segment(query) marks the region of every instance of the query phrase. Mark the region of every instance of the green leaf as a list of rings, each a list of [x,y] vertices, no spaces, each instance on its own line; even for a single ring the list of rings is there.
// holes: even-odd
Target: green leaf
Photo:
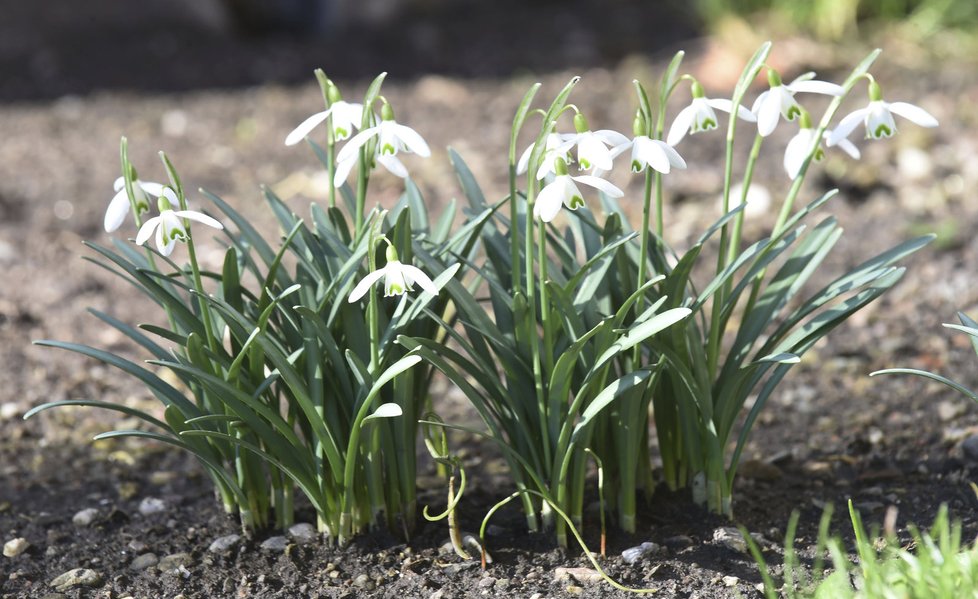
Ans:
[[[519,133],[523,126],[531,108],[532,101],[542,84],[538,82],[533,84],[524,96],[516,110],[510,134],[509,153],[509,163],[512,168],[517,164],[517,142]]]
[[[885,369],[872,372],[869,376],[874,376],[884,374],[910,374],[933,380],[957,391],[973,401],[978,402],[978,393],[971,390],[961,384],[940,375],[926,371],[916,369],[904,368],[893,368],[889,369]]]
[[[596,416],[609,406],[613,401],[633,388],[646,382],[652,373],[648,370],[637,370],[619,378],[607,386],[588,404],[583,413],[580,420],[574,428],[571,438],[572,442],[578,440]]]

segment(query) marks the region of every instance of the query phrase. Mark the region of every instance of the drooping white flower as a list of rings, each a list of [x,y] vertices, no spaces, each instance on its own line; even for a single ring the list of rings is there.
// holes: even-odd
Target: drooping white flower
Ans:
[[[869,85],[869,93],[870,101],[867,107],[854,111],[842,119],[828,140],[828,146],[837,145],[852,132],[861,120],[864,124],[867,138],[877,139],[890,137],[897,133],[897,128],[892,114],[899,115],[922,127],[932,128],[938,125],[937,119],[920,107],[904,102],[896,102],[890,103],[883,100],[880,87],[876,81],[872,80]]]
[[[337,155],[337,161],[342,162],[357,154],[361,147],[373,138],[377,137],[377,156],[394,156],[400,152],[415,153],[423,157],[430,157],[430,150],[424,139],[414,129],[398,123],[394,120],[393,111],[389,104],[385,102],[381,110],[381,121],[378,125],[362,130],[350,139]]]
[[[179,203],[178,199],[174,191],[168,187],[163,187],[158,202],[160,214],[146,221],[139,230],[136,237],[136,244],[143,245],[156,232],[155,240],[157,248],[162,255],[169,256],[172,252],[177,241],[186,241],[188,236],[184,219],[196,221],[219,230],[223,229],[223,225],[215,219],[205,214],[191,210],[171,210],[172,203]]]
[[[131,212],[133,206],[130,202],[125,186],[125,178],[120,176],[114,183],[115,194],[108,206],[104,218],[104,230],[110,233],[116,231],[125,220],[126,216]],[[150,211],[150,201],[147,194],[159,197],[162,193],[163,186],[159,183],[151,182],[145,182],[134,178],[132,187],[134,196],[135,209],[141,214]]]
[[[621,133],[611,130],[590,131],[587,120],[582,113],[577,113],[574,118],[574,122],[576,133],[566,137],[564,142],[577,147],[577,161],[579,170],[598,170],[603,172],[611,170],[613,161],[612,148],[629,142],[628,138]]]
[[[753,104],[751,111],[756,117],[758,125],[758,133],[764,137],[769,136],[775,129],[782,115],[787,120],[793,120],[801,115],[802,109],[794,98],[794,94],[799,92],[814,93],[835,96],[842,96],[845,90],[840,86],[829,82],[814,80],[814,73],[808,73],[803,75],[786,85],[782,83],[780,76],[774,69],[768,69],[768,78],[770,89],[760,94]]]
[[[574,144],[574,134],[549,133],[546,137],[544,153],[536,174],[537,179],[541,180],[553,172],[555,160],[559,157],[569,163],[574,161],[570,151]],[[529,162],[535,143],[527,147],[521,155],[517,164],[517,174],[523,174],[528,170]]]
[[[795,179],[799,174],[802,166],[810,151],[813,144],[816,131],[811,125],[810,118],[807,113],[803,113],[800,122],[800,129],[789,142],[786,148],[783,163],[784,168],[791,179]],[[854,159],[859,159],[861,155],[859,149],[846,138],[841,138],[837,145]],[[816,149],[812,160],[818,161],[825,157],[821,142]],[[832,130],[825,130],[821,140],[827,144],[832,134]]]
[[[331,103],[328,109],[311,115],[296,127],[286,138],[285,145],[290,146],[296,144],[306,137],[312,130],[332,116],[332,128],[335,141],[339,141],[347,139],[355,128],[358,128],[361,122],[363,107],[358,103],[348,103],[342,100]]]
[[[694,80],[691,87],[692,100],[690,104],[679,112],[670,128],[666,138],[666,143],[670,146],[675,146],[684,138],[687,133],[696,133],[718,128],[718,120],[715,110],[720,110],[728,113],[732,112],[733,102],[727,99],[711,99],[705,97],[705,92],[701,84]],[[753,114],[742,105],[737,105],[737,116],[742,119],[751,122],[756,120]]]
[[[653,139],[644,134],[645,124],[641,114],[637,114],[633,122],[633,128],[634,138],[612,149],[612,156],[616,157],[631,148],[631,170],[635,173],[643,173],[647,167],[664,174],[668,174],[672,168],[685,169],[687,164],[674,148],[661,140]]]
[[[434,295],[438,293],[438,289],[427,275],[417,267],[399,262],[397,251],[392,245],[388,245],[386,254],[387,260],[385,266],[368,274],[355,286],[348,299],[349,303],[354,303],[364,296],[371,286],[384,278],[384,296],[389,297],[402,294],[413,289],[413,284],[417,284],[425,291]]]
[[[558,158],[555,164],[556,175],[553,181],[543,188],[536,199],[534,207],[534,217],[538,217],[544,222],[551,222],[556,216],[562,205],[574,211],[584,205],[583,197],[576,183],[580,183],[594,188],[614,198],[619,198],[624,195],[621,190],[606,180],[592,175],[570,176],[567,172],[566,164],[563,160]]]
[[[380,154],[375,151],[373,160],[385,167],[391,173],[401,178],[408,178],[408,170],[396,155],[390,155]],[[335,188],[343,185],[353,168],[357,164],[359,157],[358,153],[354,153],[337,162],[333,179]]]

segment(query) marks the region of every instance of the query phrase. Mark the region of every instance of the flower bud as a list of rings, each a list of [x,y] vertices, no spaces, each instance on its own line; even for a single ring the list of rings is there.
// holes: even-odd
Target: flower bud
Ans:
[[[586,118],[582,113],[579,112],[574,115],[574,123],[575,129],[577,133],[583,133],[590,130],[588,122]]]
[[[776,70],[769,68],[767,72],[767,77],[769,85],[772,88],[778,87],[782,85],[782,80],[780,76]]]
[[[636,111],[636,114],[632,124],[633,128],[633,136],[637,137],[640,136],[644,136],[646,133],[646,126],[644,120],[642,116],[641,111]]]
[[[568,171],[566,161],[562,158],[555,158],[554,169],[556,176],[568,175]]]
[[[694,79],[691,85],[691,94],[693,98],[705,98],[705,91],[702,85],[698,81]]]
[[[868,90],[869,98],[871,102],[882,101],[882,93],[880,85],[874,80],[871,80],[869,84]]]
[[[393,110],[389,103],[385,100],[382,105],[381,110],[381,116],[382,120],[387,121],[394,121],[394,115]]]
[[[399,257],[396,248],[392,244],[388,243],[386,250],[386,258],[388,263],[399,261]]]

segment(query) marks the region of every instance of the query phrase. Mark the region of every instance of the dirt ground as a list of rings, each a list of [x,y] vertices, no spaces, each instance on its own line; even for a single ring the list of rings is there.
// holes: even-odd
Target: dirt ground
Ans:
[[[687,63],[711,90],[729,86],[728,64],[752,49],[753,39],[724,47],[708,39],[675,44],[693,28],[655,20],[625,0],[600,32],[588,26],[596,6],[533,4],[561,43],[526,39],[527,24],[515,25],[507,43],[473,34],[472,14],[414,15],[391,29],[360,34],[357,58],[337,58],[359,32],[344,32],[331,39],[237,38],[148,1],[125,19],[111,1],[95,2],[80,27],[66,1],[49,1],[46,13],[30,13],[25,2],[0,2],[0,107],[0,382],[0,542],[23,536],[31,545],[21,556],[0,559],[0,597],[308,597],[627,596],[598,582],[557,578],[556,567],[589,566],[579,551],[558,551],[547,535],[527,535],[518,511],[502,510],[489,538],[495,562],[486,571],[441,549],[448,536],[442,524],[426,524],[408,541],[383,532],[362,536],[346,551],[293,539],[285,549],[261,546],[275,531],[212,552],[212,541],[239,532],[235,521],[223,514],[194,460],[173,450],[137,442],[89,442],[92,435],[120,424],[113,414],[67,409],[22,422],[21,415],[39,402],[85,397],[149,406],[148,395],[117,372],[71,354],[30,346],[31,340],[54,337],[126,352],[125,341],[85,312],[92,307],[133,323],[155,318],[146,301],[84,257],[83,240],[110,242],[100,225],[118,168],[118,137],[129,136],[132,160],[146,180],[164,176],[155,152],[165,149],[188,185],[213,191],[273,232],[257,187],[267,183],[301,212],[324,191],[315,159],[307,150],[283,146],[284,135],[322,103],[310,70],[322,65],[354,99],[379,69],[393,72],[385,91],[401,120],[420,130],[434,150],[430,160],[406,160],[433,209],[461,194],[445,157],[450,145],[465,158],[490,197],[500,197],[506,184],[505,151],[512,112],[530,84],[543,81],[545,98],[576,73],[584,77],[572,99],[597,127],[630,130],[633,77],[652,85],[675,48],[690,50]],[[936,115],[942,127],[926,131],[902,122],[899,136],[888,142],[858,142],[865,156],[857,164],[832,151],[810,182],[805,198],[839,186],[833,210],[847,231],[827,267],[840,269],[913,235],[937,230],[940,239],[908,261],[909,273],[897,288],[818,345],[786,380],[757,425],[736,493],[736,521],[764,537],[766,554],[775,564],[790,511],[802,511],[800,547],[809,547],[823,505],[853,499],[869,522],[879,522],[890,504],[899,507],[900,523],[929,523],[942,502],[963,522],[968,539],[978,534],[977,501],[967,483],[978,478],[978,408],[946,390],[903,376],[868,379],[867,372],[896,365],[928,368],[978,386],[977,362],[964,337],[942,328],[960,309],[978,317],[977,242],[978,122],[972,109],[978,90],[975,64],[961,57],[929,68],[914,48],[891,39],[875,70],[888,99],[912,101]],[[660,491],[645,509],[637,535],[612,534],[604,567],[623,584],[657,588],[663,597],[752,597],[760,579],[750,558],[714,540],[715,530],[731,524],[690,507],[687,498]],[[668,179],[667,238],[681,247],[716,217],[722,135],[692,137],[679,147],[691,168]],[[461,507],[464,527],[473,529],[507,483],[497,454],[473,441],[460,438],[472,484]],[[787,77],[810,68],[835,81],[861,56],[858,50],[832,50],[787,39],[773,53]],[[776,198],[788,188],[778,153],[790,134],[784,126],[774,137],[757,180]],[[73,568],[92,569],[99,582],[57,594],[50,581]],[[650,540],[661,548],[630,566],[619,557],[621,551]],[[381,176],[373,192],[380,203],[397,199],[401,182]],[[445,417],[470,418],[454,393],[443,392]],[[425,475],[421,500],[440,506],[444,490]],[[652,45],[634,24],[642,17],[664,35]],[[639,184],[618,171],[611,177],[636,196]],[[201,252],[206,263],[221,260],[216,242]],[[91,508],[89,524],[72,522],[79,512]]]

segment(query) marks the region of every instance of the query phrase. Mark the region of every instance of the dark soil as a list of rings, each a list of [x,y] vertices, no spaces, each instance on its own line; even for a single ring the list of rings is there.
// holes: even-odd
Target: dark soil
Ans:
[[[343,550],[317,543],[267,551],[260,544],[278,531],[243,540],[224,553],[208,550],[214,540],[240,531],[235,519],[224,514],[196,463],[177,451],[134,441],[88,442],[94,433],[127,426],[111,413],[65,409],[23,422],[20,416],[39,402],[84,397],[153,406],[146,394],[117,372],[70,354],[29,345],[32,339],[57,338],[128,352],[124,339],[84,313],[90,306],[135,323],[156,317],[130,288],[80,257],[85,239],[108,243],[100,222],[118,167],[118,136],[129,135],[133,160],[147,180],[161,177],[155,152],[165,148],[190,188],[207,187],[274,231],[256,190],[266,182],[300,211],[322,193],[314,157],[280,143],[288,131],[322,102],[309,74],[312,66],[332,66],[347,97],[357,97],[376,70],[404,67],[399,79],[384,88],[402,119],[424,133],[436,155],[408,164],[433,207],[460,195],[443,150],[452,145],[467,161],[490,197],[499,197],[506,183],[504,152],[512,112],[530,83],[543,80],[545,98],[576,73],[585,77],[573,99],[595,124],[627,131],[632,108],[631,79],[654,82],[668,53],[630,54],[652,48],[612,45],[616,32],[593,33],[590,56],[575,59],[537,39],[536,46],[502,45],[506,55],[480,69],[435,65],[367,43],[349,68],[324,63],[295,40],[235,40],[184,45],[180,40],[201,39],[176,26],[166,32],[178,38],[155,64],[145,54],[112,63],[112,45],[90,33],[92,49],[72,54],[71,42],[55,43],[70,13],[52,13],[13,37],[17,20],[2,19],[0,69],[12,73],[0,87],[0,247],[0,365],[0,543],[23,536],[31,546],[17,558],[0,558],[0,598],[56,596],[49,582],[72,568],[92,568],[102,580],[95,587],[65,591],[65,597],[332,597],[600,596],[626,597],[603,583],[555,579],[556,567],[590,566],[578,549],[559,550],[550,536],[529,534],[517,509],[502,509],[488,538],[494,562],[486,571],[441,549],[448,537],[444,523],[423,523],[409,541],[383,531],[365,535]],[[960,310],[978,314],[976,165],[978,123],[968,99],[978,97],[975,64],[959,58],[925,70],[914,50],[894,41],[876,71],[889,97],[923,105],[943,123],[935,132],[901,124],[901,135],[887,143],[860,142],[865,158],[856,164],[831,152],[806,197],[833,186],[843,190],[831,209],[847,230],[827,268],[841,269],[917,233],[940,230],[941,238],[909,261],[908,276],[899,286],[811,351],[785,382],[758,421],[736,491],[736,522],[763,536],[766,555],[776,565],[790,511],[802,512],[799,545],[810,550],[823,505],[853,499],[868,522],[880,522],[888,505],[899,507],[901,530],[909,521],[928,525],[943,502],[964,522],[967,539],[978,533],[975,496],[967,484],[978,476],[978,409],[947,390],[908,377],[867,378],[867,372],[896,365],[931,369],[978,386],[976,360],[964,338],[940,327]],[[716,529],[732,524],[691,507],[687,497],[660,490],[644,509],[636,536],[612,530],[602,566],[624,585],[657,588],[663,597],[754,597],[760,578],[750,558],[713,540]],[[691,170],[669,178],[668,239],[682,246],[716,217],[720,136],[703,136],[682,143]],[[497,453],[471,439],[456,438],[472,483],[460,507],[464,529],[476,531],[483,513],[509,489]],[[789,40],[775,48],[786,74],[814,67],[836,81],[861,55]],[[690,42],[688,63],[709,87],[729,86],[721,65],[752,50],[753,39],[722,49],[714,42]],[[121,20],[107,2],[90,2],[94,14],[151,37],[163,7],[153,1]],[[48,40],[57,70],[51,77],[23,63],[35,39]],[[787,186],[774,148],[757,179],[777,197]],[[182,570],[132,569],[134,560],[150,552],[159,558],[187,553]],[[454,394],[445,391],[438,406],[446,420],[473,418]],[[422,478],[422,503],[443,506],[444,491],[428,471]],[[620,552],[648,540],[662,550],[628,566]],[[397,198],[401,182],[381,177],[374,192],[381,203]],[[442,60],[468,66],[481,50],[462,44]],[[163,500],[163,511],[145,516],[139,507],[148,497]],[[27,4],[0,0],[3,15],[21,15]],[[232,53],[240,70],[226,73],[217,51]],[[73,524],[75,514],[90,507],[98,511],[89,525]],[[592,550],[598,545],[594,518],[584,531]],[[456,26],[459,14],[420,22]],[[567,26],[590,32],[586,12]],[[217,245],[201,252],[206,262],[221,259]],[[770,144],[781,148],[789,135],[784,127]],[[847,526],[840,513],[833,529],[845,535]],[[164,69],[156,80],[143,64]],[[565,58],[534,62],[537,53]],[[324,50],[332,42],[302,41]]]

